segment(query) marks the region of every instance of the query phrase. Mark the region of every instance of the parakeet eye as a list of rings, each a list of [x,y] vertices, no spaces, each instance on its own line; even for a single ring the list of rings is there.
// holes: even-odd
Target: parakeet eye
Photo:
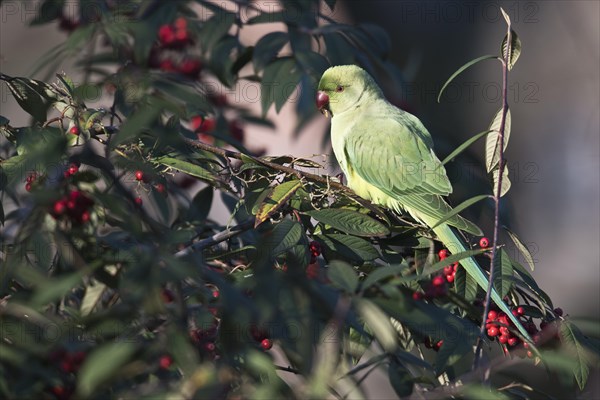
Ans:
[[[344,91],[344,87],[340,85],[339,84],[336,88],[336,92],[342,92]]]

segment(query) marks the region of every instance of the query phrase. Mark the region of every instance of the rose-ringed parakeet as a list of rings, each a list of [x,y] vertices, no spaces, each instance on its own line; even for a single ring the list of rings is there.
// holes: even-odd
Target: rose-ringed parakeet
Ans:
[[[416,220],[430,227],[444,246],[454,253],[465,251],[466,247],[451,227],[477,235],[481,234],[480,228],[457,214],[438,226],[439,221],[452,210],[442,197],[452,193],[452,188],[444,167],[433,151],[433,143],[430,134],[418,118],[390,104],[373,78],[361,68],[353,65],[331,67],[325,71],[318,85],[317,106],[324,115],[331,116],[331,138],[333,150],[350,188],[359,196],[399,213],[407,212]],[[473,279],[486,291],[489,280],[473,258],[464,258],[459,262]],[[503,312],[512,320],[523,336],[529,339],[529,335],[493,288],[492,299]]]

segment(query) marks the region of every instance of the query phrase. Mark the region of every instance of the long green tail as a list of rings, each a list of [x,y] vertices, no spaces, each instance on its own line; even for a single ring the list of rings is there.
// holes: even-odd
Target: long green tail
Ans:
[[[466,251],[466,248],[462,241],[452,230],[448,225],[443,224],[433,229],[439,239],[452,253],[456,253]],[[466,258],[459,261],[469,275],[474,278],[480,287],[487,292],[488,280],[481,268],[473,258]],[[523,336],[529,341],[531,341],[529,334],[500,297],[497,291],[492,286],[492,293],[491,297],[494,302],[511,320],[515,325]],[[434,226],[435,222],[430,225],[428,220],[423,221],[430,226]]]

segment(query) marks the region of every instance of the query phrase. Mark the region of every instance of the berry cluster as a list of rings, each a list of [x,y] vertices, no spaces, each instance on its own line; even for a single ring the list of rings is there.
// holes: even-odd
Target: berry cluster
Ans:
[[[63,400],[71,398],[74,392],[74,385],[69,381],[73,378],[67,378],[72,374],[76,374],[85,360],[87,355],[84,351],[76,351],[70,352],[62,348],[61,348],[49,354],[48,361],[49,363],[57,366],[57,369],[63,373],[63,381],[49,388],[49,391],[57,398]]]
[[[518,344],[521,341],[516,336],[512,335],[509,329],[513,326],[512,322],[504,312],[494,310],[490,310],[487,316],[486,325],[488,337],[492,339],[498,337],[498,343],[512,347]],[[518,307],[513,310],[513,314],[517,317],[524,315],[524,307]]]
[[[64,177],[67,178],[68,178],[76,174],[79,170],[79,165],[76,163],[71,163],[69,167],[69,168],[64,171]]]
[[[90,209],[94,204],[93,200],[85,195],[82,191],[76,190],[72,190],[68,195],[59,200],[54,203],[49,213],[56,219],[67,217],[74,223],[81,224],[88,222],[90,218]]]
[[[32,172],[28,174],[26,178],[25,190],[29,193],[32,189],[32,185],[37,181],[38,177],[38,176],[37,172]]]
[[[199,58],[178,53],[194,42],[188,27],[186,18],[179,17],[171,24],[162,25],[159,29],[158,34],[158,40],[159,44],[152,49],[150,59],[150,66],[157,67],[166,72],[178,72],[192,79],[196,79],[203,68],[203,64]]]
[[[454,262],[454,263],[445,267],[444,266],[443,273],[445,278],[448,283],[453,283],[455,278],[456,272],[457,271],[459,267],[459,263],[458,262]],[[438,254],[440,261],[441,261],[448,257],[448,251],[447,249],[443,249],[438,252]]]
[[[200,349],[201,353],[208,357],[208,358],[213,359],[217,356],[216,349],[217,351],[215,342],[217,338],[218,328],[218,321],[215,319],[211,325],[205,328],[194,329],[190,333],[191,338],[193,343]]]

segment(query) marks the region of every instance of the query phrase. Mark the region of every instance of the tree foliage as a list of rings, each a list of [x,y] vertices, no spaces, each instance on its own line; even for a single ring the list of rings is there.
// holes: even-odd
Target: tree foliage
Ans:
[[[299,130],[317,114],[313,102],[319,76],[329,65],[358,63],[376,75],[384,73],[400,82],[397,70],[386,58],[391,44],[383,29],[369,24],[354,26],[340,24],[328,16],[336,1],[281,1],[279,8],[262,7],[260,2],[158,1],[80,1],[76,15],[67,15],[65,1],[45,0],[32,24],[55,23],[69,32],[68,38],[41,58],[38,69],[55,74],[55,60],[70,58],[80,67],[85,80],[78,84],[61,72],[46,81],[0,75],[19,106],[33,118],[28,126],[13,127],[8,116],[0,116],[2,260],[0,287],[0,392],[3,398],[134,398],[164,396],[183,398],[285,398],[362,397],[372,368],[384,369],[397,396],[529,398],[551,398],[543,385],[529,382],[526,376],[507,376],[506,365],[518,364],[547,370],[569,394],[583,390],[591,367],[597,364],[598,338],[585,334],[559,310],[522,265],[501,248],[493,281],[535,340],[524,343],[505,318],[482,316],[484,292],[456,264],[459,259],[473,255],[489,265],[490,248],[474,244],[468,252],[451,255],[442,252],[430,229],[359,199],[314,161],[290,156],[267,157],[254,154],[244,147],[244,127],[251,124],[274,127],[265,115],[272,106],[278,112],[294,93]],[[228,89],[244,81],[259,83],[261,90],[261,116],[213,91],[215,80]],[[495,183],[498,178],[497,116],[489,128],[451,154],[452,158],[480,137],[487,136],[487,169]],[[277,28],[249,46],[239,38],[243,27],[267,23]],[[515,33],[501,45],[512,69],[522,49]],[[231,216],[222,222],[209,218],[212,205],[219,200],[227,206]],[[473,346],[482,339],[488,363],[473,370]],[[511,230],[508,235],[532,269],[534,261],[523,241]],[[488,336],[479,338],[478,325],[487,322]],[[484,195],[463,203],[465,207],[490,196]],[[203,189],[191,192],[188,186],[198,181]],[[481,385],[481,375],[493,378]]]

